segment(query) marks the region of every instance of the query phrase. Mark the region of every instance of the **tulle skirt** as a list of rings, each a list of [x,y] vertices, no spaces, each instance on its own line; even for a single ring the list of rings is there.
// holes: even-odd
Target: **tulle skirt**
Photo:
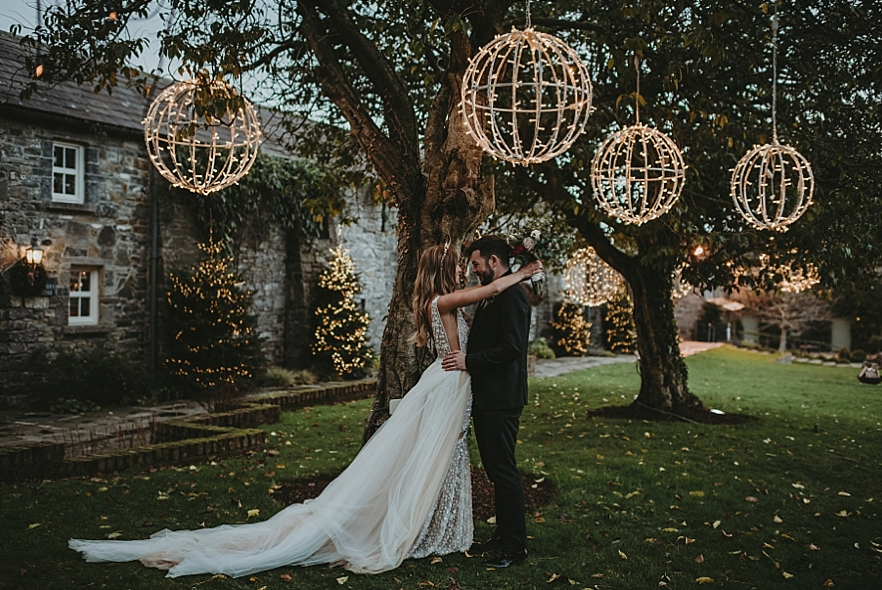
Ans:
[[[316,499],[289,506],[265,522],[180,531],[161,530],[148,539],[127,541],[91,540],[69,540],[69,546],[90,562],[120,562],[138,560],[148,566],[168,569],[168,577],[205,573],[220,573],[235,577],[285,566],[334,563],[356,573],[378,573],[397,568],[408,555],[423,555],[434,550],[466,550],[472,541],[470,482],[463,427],[470,409],[470,379],[466,372],[444,372],[438,359],[426,370],[417,385],[404,397],[393,415],[366,444],[352,462]]]

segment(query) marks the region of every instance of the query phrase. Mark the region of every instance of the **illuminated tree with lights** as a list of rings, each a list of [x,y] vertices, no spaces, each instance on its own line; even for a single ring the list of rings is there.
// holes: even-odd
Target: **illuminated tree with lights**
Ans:
[[[553,342],[557,349],[570,356],[583,356],[587,354],[590,340],[590,332],[592,324],[586,318],[581,306],[570,302],[564,302],[555,314],[556,318],[550,323],[554,331]]]
[[[252,291],[242,288],[243,278],[235,271],[233,258],[223,254],[223,244],[211,242],[198,245],[206,256],[187,274],[170,274],[171,289],[168,293],[169,323],[176,330],[165,362],[170,371],[190,386],[195,396],[211,405],[235,396],[248,384],[264,360],[254,318],[248,311],[253,295]]]
[[[370,322],[369,316],[358,309],[355,299],[362,289],[355,271],[355,266],[347,250],[339,245],[331,250],[332,256],[329,266],[318,278],[318,298],[320,303],[315,313],[317,322],[312,349],[315,356],[344,378],[359,378],[363,376],[373,355],[365,340],[365,334]]]
[[[635,352],[637,335],[633,317],[633,306],[626,289],[620,289],[608,304],[605,316],[606,338],[607,344],[610,351],[622,354],[629,354]]]

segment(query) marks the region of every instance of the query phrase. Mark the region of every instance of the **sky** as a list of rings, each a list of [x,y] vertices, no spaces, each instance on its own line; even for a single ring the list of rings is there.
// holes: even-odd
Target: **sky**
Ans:
[[[37,0],[0,0],[0,31],[9,32],[11,27],[16,24],[22,25],[23,29],[22,33],[27,33],[33,30],[37,23]],[[129,23],[129,28],[140,35],[145,33],[148,38],[155,39],[156,33],[163,29],[163,23],[159,16],[157,8],[151,18],[145,19],[138,19]],[[152,40],[153,46],[144,53],[134,65],[149,71],[159,66],[158,49],[158,40]],[[59,3],[64,0],[41,0],[43,9],[49,6]],[[160,4],[164,6],[166,2],[161,0]]]

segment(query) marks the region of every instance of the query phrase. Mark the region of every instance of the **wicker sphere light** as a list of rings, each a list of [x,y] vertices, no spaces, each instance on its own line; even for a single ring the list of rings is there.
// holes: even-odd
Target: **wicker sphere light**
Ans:
[[[639,123],[625,127],[607,138],[596,152],[592,162],[591,178],[594,195],[601,208],[611,216],[627,223],[641,225],[662,215],[671,209],[681,193],[685,179],[685,165],[682,154],[673,140],[662,132]]]
[[[772,85],[772,143],[754,147],[743,156],[734,168],[730,184],[732,198],[739,212],[751,226],[761,229],[783,232],[805,212],[812,202],[814,183],[813,173],[809,161],[792,147],[780,144],[778,140],[776,107],[777,103],[777,3],[774,3],[775,13],[772,20],[772,64],[773,68]]]
[[[252,105],[231,86],[218,79],[205,84],[195,80],[186,80],[169,85],[152,103],[144,120],[145,141],[150,159],[163,177],[170,181],[173,186],[206,195],[234,184],[249,171],[257,155],[261,134],[259,119]],[[214,98],[238,102],[242,105],[237,109],[229,108],[219,117],[205,114],[198,99],[200,91]]]
[[[803,214],[812,203],[814,180],[810,163],[794,148],[779,143],[776,137],[771,144],[756,146],[741,158],[734,169],[731,180],[731,195],[739,212],[749,224],[756,228],[783,232]]]
[[[577,250],[568,261],[564,277],[565,281],[565,295],[567,299],[584,306],[596,307],[610,301],[616,294],[622,283],[621,275],[601,259],[592,247]]]
[[[566,152],[583,131],[591,111],[592,87],[587,68],[573,49],[555,36],[538,32],[528,26],[524,31],[513,29],[510,33],[498,36],[489,44],[481,48],[471,61],[464,76],[461,91],[461,107],[468,132],[486,152],[499,159],[522,165],[546,161]]]

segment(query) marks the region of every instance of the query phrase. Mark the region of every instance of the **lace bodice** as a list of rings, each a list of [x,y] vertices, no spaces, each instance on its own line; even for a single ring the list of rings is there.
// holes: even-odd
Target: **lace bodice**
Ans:
[[[439,296],[432,300],[431,307],[432,335],[438,358],[444,357],[452,350],[438,310],[438,302]],[[463,352],[467,352],[468,326],[460,310],[457,309],[456,313],[458,337],[460,348]]]

